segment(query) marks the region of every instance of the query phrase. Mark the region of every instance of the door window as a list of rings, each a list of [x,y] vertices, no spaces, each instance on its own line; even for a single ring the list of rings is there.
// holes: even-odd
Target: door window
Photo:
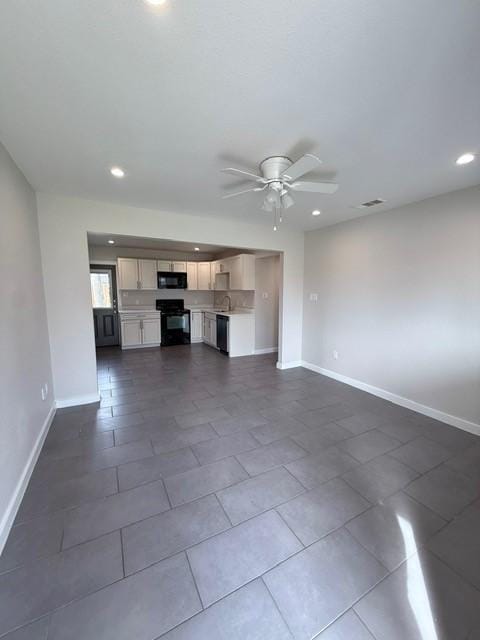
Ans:
[[[92,303],[93,309],[109,309],[113,308],[112,282],[111,271],[109,270],[96,270],[90,272]]]

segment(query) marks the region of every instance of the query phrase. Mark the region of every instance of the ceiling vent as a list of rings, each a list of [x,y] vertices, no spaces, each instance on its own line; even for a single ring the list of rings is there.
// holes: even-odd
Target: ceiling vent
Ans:
[[[356,208],[368,208],[381,204],[385,202],[385,200],[378,198],[365,202],[357,206],[359,207]]]

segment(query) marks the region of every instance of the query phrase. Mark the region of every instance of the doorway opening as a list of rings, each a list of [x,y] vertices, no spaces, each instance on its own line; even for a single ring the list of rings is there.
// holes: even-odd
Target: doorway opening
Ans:
[[[90,276],[93,317],[96,347],[118,346],[120,341],[119,336],[118,309],[116,274],[116,267],[113,265],[90,265]]]

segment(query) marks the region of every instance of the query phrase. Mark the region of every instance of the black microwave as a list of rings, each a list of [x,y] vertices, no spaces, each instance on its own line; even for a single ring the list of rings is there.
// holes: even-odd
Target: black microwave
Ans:
[[[187,274],[183,272],[157,272],[158,282],[158,289],[187,289]]]

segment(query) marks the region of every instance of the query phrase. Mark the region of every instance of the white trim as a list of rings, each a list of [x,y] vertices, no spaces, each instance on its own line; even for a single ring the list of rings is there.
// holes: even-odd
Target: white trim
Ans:
[[[83,396],[77,396],[69,398],[61,399],[56,399],[56,408],[62,408],[81,405],[96,403],[100,401],[100,394],[96,393]]]
[[[377,396],[393,403],[412,410],[445,423],[476,435],[480,435],[480,424],[478,424],[424,405],[385,390],[321,367],[305,361],[301,365],[306,368]]]
[[[55,405],[52,405],[44,422],[21,475],[5,512],[0,521],[0,555],[1,555],[24,495],[34,468],[51,424],[55,415]]]
[[[282,370],[299,367],[304,366],[303,361],[299,360],[298,361],[282,362],[277,362],[276,365],[277,368]]]
[[[271,348],[255,349],[254,354],[257,355],[265,354],[274,353],[278,351],[278,348],[276,347],[269,347]]]

